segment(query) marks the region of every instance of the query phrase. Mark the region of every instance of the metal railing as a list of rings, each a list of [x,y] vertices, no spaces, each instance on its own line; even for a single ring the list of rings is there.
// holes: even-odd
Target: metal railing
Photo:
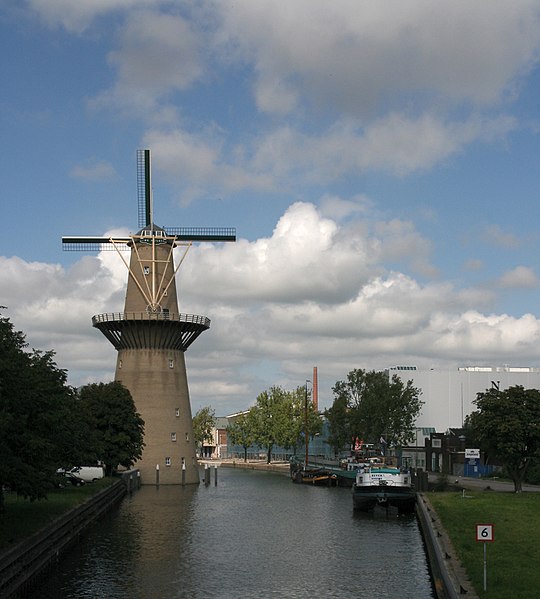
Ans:
[[[143,311],[141,312],[127,312],[107,313],[95,315],[92,318],[93,325],[106,322],[114,322],[130,320],[131,321],[168,321],[190,323],[197,324],[209,327],[210,323],[210,319],[205,316],[189,314],[178,314],[167,312],[149,312]]]

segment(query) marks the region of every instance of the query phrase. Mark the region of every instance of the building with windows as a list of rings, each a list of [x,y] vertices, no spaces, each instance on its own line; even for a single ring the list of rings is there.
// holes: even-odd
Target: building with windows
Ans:
[[[540,368],[526,367],[512,367],[507,365],[500,367],[466,366],[452,370],[418,369],[414,366],[397,366],[386,369],[389,377],[395,374],[404,382],[411,380],[413,385],[421,390],[421,399],[424,403],[416,423],[419,429],[434,429],[438,432],[445,432],[451,428],[461,428],[467,416],[476,409],[474,402],[478,393],[493,388],[504,390],[517,385],[527,388],[540,389]]]

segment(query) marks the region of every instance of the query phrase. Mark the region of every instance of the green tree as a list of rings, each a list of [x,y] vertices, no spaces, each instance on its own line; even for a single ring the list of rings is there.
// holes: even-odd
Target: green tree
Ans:
[[[79,450],[73,443],[83,436],[78,419],[78,407],[73,389],[66,385],[66,372],[58,368],[53,360],[54,352],[26,351],[27,344],[23,333],[15,330],[9,319],[1,317],[0,322],[0,511],[3,511],[3,487],[7,486],[19,495],[32,500],[43,498],[53,485],[56,469],[74,460]]]
[[[227,435],[229,442],[233,445],[237,445],[242,447],[244,451],[244,462],[247,462],[247,455],[248,449],[255,443],[255,430],[254,413],[250,412],[240,414],[227,428]]]
[[[260,447],[265,449],[267,456],[267,463],[271,462],[271,456],[274,446],[279,446],[295,452],[304,441],[304,435],[306,419],[306,390],[305,386],[299,387],[294,391],[289,392],[278,386],[274,386],[263,392],[257,397],[256,404],[250,411],[254,428],[254,442]],[[308,396],[307,411],[308,434],[311,438],[322,430],[322,419],[314,410],[313,405]]]
[[[213,442],[213,430],[215,427],[215,412],[211,407],[207,406],[202,408],[194,415],[192,420],[194,437],[195,439],[196,445],[200,447],[200,455],[202,455],[202,447],[205,442]]]
[[[80,397],[83,417],[87,417],[95,433],[95,453],[105,465],[106,474],[110,475],[119,465],[129,469],[137,460],[141,458],[144,445],[144,422],[138,413],[129,390],[118,381],[108,383],[91,384],[81,388]]]
[[[283,424],[286,399],[286,392],[280,387],[274,386],[258,395],[256,405],[251,409],[254,426],[254,439],[256,444],[260,447],[265,449],[267,456],[267,463],[270,463],[272,450],[278,442],[280,428]]]
[[[336,441],[347,434],[348,438],[360,437],[367,443],[378,443],[381,439],[388,445],[399,446],[410,442],[414,437],[414,425],[421,408],[420,390],[412,386],[412,380],[405,383],[395,374],[389,381],[387,373],[356,369],[349,372],[346,381],[338,381],[333,388],[335,409],[334,429],[330,432]],[[341,434],[338,427],[342,422],[346,432]]]
[[[294,391],[286,393],[285,404],[282,413],[283,418],[278,429],[277,443],[282,447],[294,451],[295,455],[298,448],[305,445],[306,423],[308,438],[312,438],[322,431],[323,421],[321,417],[314,408],[311,398],[311,392],[304,386],[299,386]]]
[[[325,411],[325,416],[328,422],[329,432],[327,442],[332,448],[336,456],[346,447],[351,443],[352,434],[349,419],[349,412],[347,396],[344,394],[335,398],[332,406]]]
[[[481,449],[501,462],[514,483],[514,490],[517,494],[522,491],[522,482],[533,459],[540,457],[540,391],[536,389],[526,389],[522,386],[514,386],[502,391],[493,388],[477,394],[475,402],[478,408],[467,417],[466,426],[479,441]]]

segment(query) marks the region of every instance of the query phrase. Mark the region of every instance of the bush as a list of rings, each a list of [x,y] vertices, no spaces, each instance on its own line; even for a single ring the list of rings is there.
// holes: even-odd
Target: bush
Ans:
[[[529,466],[524,479],[526,483],[531,484],[540,485],[540,458],[534,458]]]

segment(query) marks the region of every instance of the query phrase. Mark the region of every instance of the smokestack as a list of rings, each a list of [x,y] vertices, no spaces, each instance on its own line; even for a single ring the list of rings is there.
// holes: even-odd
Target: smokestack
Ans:
[[[313,402],[314,410],[318,412],[318,376],[317,369],[316,365],[313,369],[313,378],[312,382],[313,394],[313,398],[312,396]]]

